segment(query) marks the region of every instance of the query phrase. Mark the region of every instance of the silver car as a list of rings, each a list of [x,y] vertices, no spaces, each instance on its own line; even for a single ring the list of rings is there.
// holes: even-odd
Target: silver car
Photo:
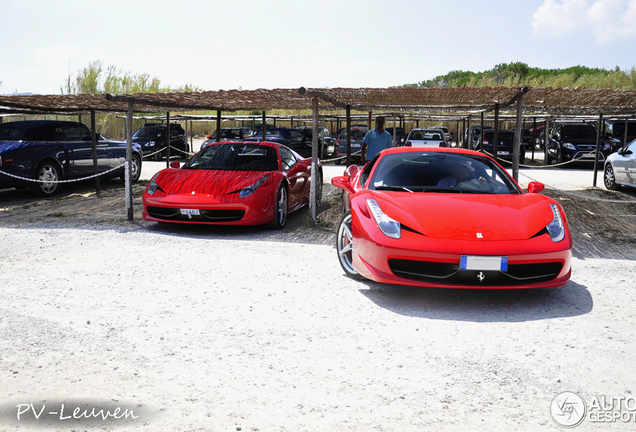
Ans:
[[[617,189],[622,185],[627,186],[636,187],[636,139],[625,147],[620,149],[616,152],[608,156],[605,163],[604,174],[604,184],[607,189]]]

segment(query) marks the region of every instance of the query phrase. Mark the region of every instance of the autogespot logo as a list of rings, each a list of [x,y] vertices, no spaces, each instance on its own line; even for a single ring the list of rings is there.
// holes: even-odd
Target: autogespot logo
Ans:
[[[550,407],[552,417],[557,424],[566,428],[572,428],[578,426],[582,422],[585,417],[587,409],[585,401],[576,393],[566,391],[559,394],[553,398]]]

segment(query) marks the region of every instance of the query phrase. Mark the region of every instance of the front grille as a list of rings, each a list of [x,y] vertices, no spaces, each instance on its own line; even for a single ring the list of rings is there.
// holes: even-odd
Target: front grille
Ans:
[[[444,263],[412,260],[390,259],[388,263],[391,270],[395,275],[402,278],[435,284],[454,285],[472,285],[476,286],[483,285],[494,286],[507,285],[519,285],[549,281],[557,276],[562,268],[562,263],[556,262],[533,264],[510,264],[506,272],[498,271],[489,271],[459,270],[459,263]]]
[[[150,216],[155,218],[174,221],[208,222],[233,222],[241,220],[245,214],[245,210],[235,209],[224,209],[200,210],[200,215],[191,215],[191,217],[181,214],[179,209],[173,208],[151,206],[147,206],[147,211]]]

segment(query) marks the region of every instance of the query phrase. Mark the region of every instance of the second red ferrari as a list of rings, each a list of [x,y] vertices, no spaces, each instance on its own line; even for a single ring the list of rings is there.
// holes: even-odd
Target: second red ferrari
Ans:
[[[150,181],[143,195],[143,218],[150,221],[203,224],[224,224],[247,225],[269,224],[279,229],[285,226],[288,213],[309,204],[312,163],[311,159],[303,158],[285,146],[269,142],[220,142],[205,147],[181,167],[175,166],[158,172]],[[322,169],[319,161],[317,165],[316,204],[320,203],[322,192]]]

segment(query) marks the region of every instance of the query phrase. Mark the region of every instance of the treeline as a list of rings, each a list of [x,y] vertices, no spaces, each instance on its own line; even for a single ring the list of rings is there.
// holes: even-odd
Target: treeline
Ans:
[[[563,69],[551,69],[533,68],[523,62],[497,64],[493,69],[481,72],[461,71],[452,71],[445,75],[441,75],[432,79],[410,84],[405,84],[400,87],[435,88],[460,87],[494,87],[499,86],[516,87],[520,86],[541,87],[575,87],[625,89],[636,89],[636,68],[632,67],[630,71],[624,71],[617,67],[611,70],[581,66],[575,66]]]
[[[190,85],[186,85],[175,88],[167,86],[162,86],[160,78],[154,77],[151,78],[149,74],[144,73],[138,74],[134,74],[130,72],[124,72],[111,65],[104,67],[102,60],[97,60],[92,62],[86,67],[77,71],[76,73],[69,73],[64,84],[60,88],[62,94],[134,93],[177,92],[185,92],[200,91],[201,89],[195,86]]]

